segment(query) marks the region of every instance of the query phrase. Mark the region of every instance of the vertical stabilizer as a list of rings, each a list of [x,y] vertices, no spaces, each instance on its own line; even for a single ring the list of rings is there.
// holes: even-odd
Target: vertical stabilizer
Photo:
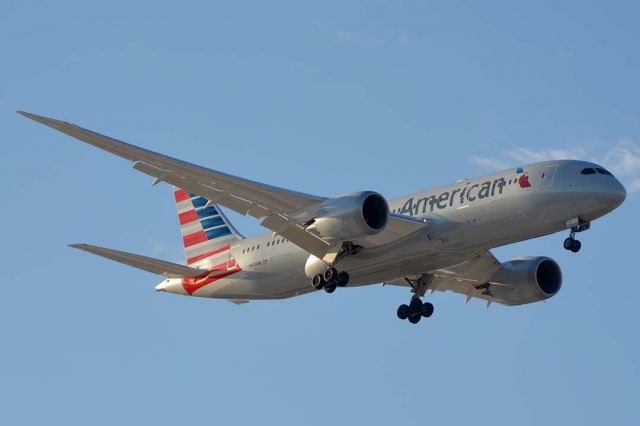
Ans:
[[[182,238],[188,265],[203,266],[220,263],[219,259],[228,255],[229,247],[243,239],[217,205],[211,203],[206,199],[182,189],[173,187]]]

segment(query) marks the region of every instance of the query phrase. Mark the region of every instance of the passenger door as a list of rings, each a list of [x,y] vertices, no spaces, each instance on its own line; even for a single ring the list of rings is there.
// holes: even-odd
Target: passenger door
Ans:
[[[540,189],[548,188],[552,186],[554,177],[557,169],[559,167],[556,165],[551,165],[553,166],[548,166],[544,168],[541,174],[540,187]]]

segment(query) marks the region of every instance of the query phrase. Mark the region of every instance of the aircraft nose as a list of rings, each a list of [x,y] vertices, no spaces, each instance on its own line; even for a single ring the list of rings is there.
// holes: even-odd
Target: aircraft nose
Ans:
[[[609,211],[613,210],[620,206],[626,198],[627,193],[624,187],[618,180],[614,178],[609,182],[605,185],[599,189],[599,198],[601,205]]]
[[[611,201],[610,201],[614,208],[615,208],[622,204],[626,198],[627,194],[626,190],[622,184],[616,178],[615,184],[613,184],[611,188],[608,192],[608,196]]]

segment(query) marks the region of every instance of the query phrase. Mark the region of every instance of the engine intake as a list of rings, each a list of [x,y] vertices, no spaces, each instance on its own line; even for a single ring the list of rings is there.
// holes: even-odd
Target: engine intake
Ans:
[[[536,279],[539,289],[545,293],[551,296],[555,295],[560,290],[562,281],[562,274],[559,265],[554,261],[550,259],[546,259],[538,264],[536,271]]]
[[[387,203],[383,196],[377,193],[371,193],[365,197],[361,209],[363,218],[366,224],[373,230],[380,231],[386,226],[388,220],[389,212],[388,204]]]
[[[492,276],[490,283],[499,284],[491,286],[493,295],[508,304],[522,304],[531,303],[547,299],[555,295],[560,290],[562,282],[562,273],[560,267],[553,259],[546,257],[522,257],[503,263],[500,269]]]
[[[347,194],[327,200],[317,212],[312,223],[308,228],[324,238],[346,240],[376,234],[385,228],[389,219],[389,208],[386,199],[377,192],[365,191]]]

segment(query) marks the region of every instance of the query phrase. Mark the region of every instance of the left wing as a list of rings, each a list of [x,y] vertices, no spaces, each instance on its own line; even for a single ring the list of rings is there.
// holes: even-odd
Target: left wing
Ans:
[[[487,251],[452,267],[431,271],[428,273],[434,277],[427,288],[430,292],[439,291],[452,291],[466,296],[466,303],[473,297],[486,300],[488,304],[494,302],[503,303],[500,299],[495,298],[491,290],[491,286],[500,285],[505,285],[492,282],[490,282],[491,278],[501,267],[501,263],[495,258],[491,252]],[[408,286],[407,280],[401,278],[384,283],[392,285]],[[406,277],[410,280],[419,278],[418,277]]]
[[[205,198],[212,204],[219,204],[244,215],[248,215],[261,220],[261,225],[282,236],[317,257],[322,258],[333,245],[306,229],[297,217],[308,217],[308,213],[319,207],[327,198],[299,192],[260,183],[196,165],[126,143],[92,131],[70,123],[18,110],[19,114],[118,156],[134,162],[134,168],[155,178],[154,184],[164,181]],[[424,228],[425,224],[397,215],[391,214],[388,226],[369,243],[376,245],[380,245],[410,234]]]

